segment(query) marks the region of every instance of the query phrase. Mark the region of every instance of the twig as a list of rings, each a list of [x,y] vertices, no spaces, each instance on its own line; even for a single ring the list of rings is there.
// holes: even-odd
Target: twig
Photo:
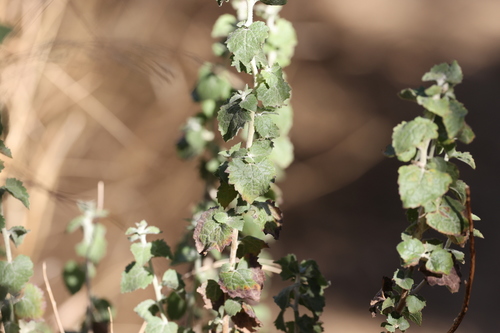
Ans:
[[[470,192],[470,188],[468,185],[466,188],[466,208],[467,216],[469,223],[469,235],[470,257],[470,261],[469,280],[466,287],[464,298],[461,311],[456,318],[452,326],[447,333],[453,333],[460,325],[468,309],[469,303],[470,301],[471,291],[474,279],[476,261],[475,260],[476,255],[475,250],[475,243],[473,234],[474,228],[472,216],[471,203]]]
[[[113,324],[113,318],[111,310],[112,309],[108,306],[109,320],[109,329],[110,333],[114,333]]]
[[[147,323],[148,322],[144,321],[140,328],[139,333],[144,333],[147,325]]]
[[[46,262],[43,262],[42,266],[43,276],[46,287],[51,303],[54,312],[54,316],[56,320],[57,325],[60,332],[63,333],[65,332],[61,322],[57,308],[57,305],[54,297],[52,291],[47,275],[46,270]]]

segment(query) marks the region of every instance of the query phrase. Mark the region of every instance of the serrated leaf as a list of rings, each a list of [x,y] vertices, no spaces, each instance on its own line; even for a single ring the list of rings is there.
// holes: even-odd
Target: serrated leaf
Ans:
[[[5,185],[2,187],[14,197],[23,203],[25,207],[29,209],[29,195],[27,192],[26,188],[24,187],[22,182],[14,178],[8,178],[7,177]]]
[[[251,111],[243,108],[239,105],[239,101],[233,101],[223,105],[220,109],[218,113],[217,119],[219,123],[219,130],[223,137],[226,142],[230,140],[235,137],[240,129],[244,127],[247,122],[251,121]]]
[[[394,274],[393,279],[396,284],[402,288],[410,291],[414,283],[413,279],[407,275],[405,271],[398,269]]]
[[[0,285],[9,289],[9,293],[15,293],[19,292],[28,281],[33,274],[33,264],[30,258],[24,255],[19,255],[14,258],[12,262],[0,261]]]
[[[425,248],[423,244],[420,240],[413,238],[402,241],[397,246],[397,250],[400,256],[403,261],[405,266],[412,266],[417,265],[420,259],[425,252]]]
[[[221,270],[220,275],[219,285],[224,292],[228,293],[231,298],[236,298],[236,297],[259,302],[265,276],[261,268],[242,268],[238,269],[225,271]]]
[[[259,136],[263,138],[277,138],[280,134],[280,130],[269,113],[255,113],[255,129]]]
[[[406,305],[408,309],[409,312],[413,314],[415,313],[419,313],[424,308],[426,304],[425,300],[421,297],[413,295],[409,295],[406,299]]]
[[[167,301],[167,314],[170,320],[177,320],[182,318],[186,312],[187,308],[187,303],[185,298],[180,295],[181,294],[176,291],[174,291],[170,293],[170,294],[167,298],[166,303]]]
[[[392,136],[392,145],[399,160],[406,162],[410,161],[415,156],[417,148],[423,145],[426,141],[438,138],[438,127],[431,120],[420,117],[417,118],[409,122],[403,122],[395,127]]]
[[[170,248],[163,239],[159,239],[151,242],[152,246],[151,247],[151,253],[153,257],[158,258],[167,258],[171,259],[172,258],[172,254]]]
[[[205,254],[212,249],[216,249],[220,252],[228,245],[231,243],[231,237],[233,228],[227,225],[216,222],[213,217],[219,210],[219,208],[213,208],[204,212],[197,221],[196,227],[194,231],[193,237],[195,241],[196,248],[199,253]]]
[[[284,78],[282,68],[278,65],[274,65],[273,67],[262,70],[258,78],[259,83],[256,89],[257,97],[262,103],[265,107],[277,107],[283,105],[286,100],[290,98],[290,87]]]
[[[455,158],[465,163],[471,167],[473,169],[477,168],[474,160],[472,156],[469,152],[459,152],[454,150],[454,151],[449,154],[450,159],[451,158]]]
[[[282,289],[277,295],[273,297],[275,303],[279,306],[281,310],[284,310],[291,305],[290,303],[290,299],[293,294],[294,291],[296,286],[295,285],[291,285]]]
[[[280,275],[283,280],[288,280],[296,276],[299,272],[299,264],[295,255],[293,254],[289,254],[279,259],[279,260],[274,261],[281,266],[281,271]]]
[[[12,158],[12,156],[11,152],[9,148],[5,146],[5,144],[3,140],[0,140],[0,153],[10,158]],[[2,167],[1,166],[0,170],[0,172],[2,168],[3,169],[3,161],[2,163]]]
[[[14,311],[18,319],[31,319],[29,320],[39,319],[43,316],[45,308],[45,304],[44,295],[43,291],[38,287],[30,283],[26,283],[22,291],[22,295],[20,299],[14,304]]]
[[[283,215],[280,209],[270,200],[264,202],[254,202],[247,214],[252,217],[252,222],[259,226],[259,229],[263,231],[266,234],[271,234],[274,239],[279,239],[279,237],[282,226]]]
[[[425,74],[422,78],[423,81],[436,81],[439,85],[443,85],[446,82],[453,84],[458,84],[462,82],[463,76],[462,71],[460,67],[456,61],[454,61],[450,64],[444,63],[433,66],[430,71]]]
[[[239,106],[244,109],[255,112],[257,109],[258,102],[257,97],[252,93],[245,94],[241,96],[243,97],[239,103]]]
[[[434,273],[449,274],[453,266],[453,259],[451,254],[447,250],[441,249],[443,250],[436,250],[432,251],[429,258],[426,263],[426,269]]]
[[[227,171],[229,174],[229,183],[232,184],[244,200],[251,203],[258,197],[264,194],[269,190],[270,184],[274,179],[276,175],[275,167],[272,162],[268,160],[264,160],[254,163],[246,163],[241,159],[233,159],[228,165]]]
[[[144,267],[133,262],[127,266],[123,273],[122,271],[120,289],[121,287],[121,293],[125,293],[134,291],[140,288],[144,289],[152,283],[153,279],[153,274],[148,270]]]
[[[182,277],[178,272],[173,269],[168,269],[164,274],[162,278],[162,285],[166,286],[169,288],[176,290],[180,290],[184,288],[185,286],[184,281],[183,283]]]
[[[242,304],[232,299],[229,299],[225,301],[224,305],[224,309],[227,315],[232,316],[233,316],[240,311],[241,311],[242,307]]]
[[[79,264],[73,260],[69,260],[65,265],[63,271],[63,278],[65,285],[68,290],[72,295],[78,292],[84,284],[86,275],[85,274],[85,269],[84,264]]]
[[[464,119],[468,112],[463,105],[459,102],[455,100],[450,100],[449,104],[449,108],[450,112],[443,117],[443,123],[450,139],[454,139],[461,132],[465,125]]]
[[[130,249],[133,255],[137,265],[143,266],[144,265],[153,257],[151,253],[151,248],[152,244],[150,243],[143,244],[141,243],[133,243]]]
[[[153,306],[157,306],[156,302],[155,301],[151,299],[147,299],[138,304],[134,309],[134,313],[135,311],[142,319],[147,320],[152,317],[153,317],[153,315],[150,310]]]
[[[445,196],[436,212],[428,213],[426,217],[427,223],[430,227],[444,234],[457,236],[462,234],[468,227],[468,222],[463,215],[463,212],[465,208],[460,202],[449,197]]]
[[[229,35],[226,45],[229,51],[233,53],[233,62],[237,63],[236,68],[241,71],[241,67],[250,68],[252,59],[257,56],[262,52],[262,47],[268,35],[269,29],[264,22],[257,21],[252,23],[249,27],[243,26],[240,27]]]
[[[404,208],[416,208],[425,205],[427,202],[435,200],[447,192],[452,179],[448,174],[433,169],[425,170],[415,165],[401,166],[398,171],[399,175],[398,179],[399,191]]]
[[[273,149],[273,142],[270,140],[260,139],[262,140],[257,140],[253,142],[252,146],[247,150],[247,160],[249,160],[253,162],[260,162],[266,159],[271,153]]]

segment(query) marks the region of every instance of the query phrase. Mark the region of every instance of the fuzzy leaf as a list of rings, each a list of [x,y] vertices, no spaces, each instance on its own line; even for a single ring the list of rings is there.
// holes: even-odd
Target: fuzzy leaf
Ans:
[[[151,272],[144,267],[133,262],[127,266],[121,277],[121,293],[125,293],[134,291],[140,288],[144,289],[151,284],[153,280],[153,276]]]
[[[459,152],[454,150],[454,151],[449,154],[450,158],[455,158],[465,163],[471,167],[473,169],[477,168],[474,160],[472,156],[469,152]]]
[[[283,105],[286,100],[290,98],[290,87],[284,78],[282,68],[277,64],[272,67],[264,70],[260,73],[258,87],[257,85],[256,91],[258,99],[262,102],[265,107],[277,107]]]
[[[276,55],[276,61],[282,68],[287,66],[290,64],[290,60],[293,55],[295,47],[297,43],[297,39],[295,31],[291,23],[285,19],[281,18],[278,18],[275,23],[274,29],[271,30],[268,38],[264,47],[266,54],[269,54],[272,50]],[[286,0],[281,0],[281,1],[286,3]]]
[[[165,321],[158,317],[152,317],[148,318],[145,333],[177,333],[178,331],[178,325],[174,322],[169,322]]]
[[[462,82],[463,76],[462,71],[460,67],[457,62],[458,61],[454,61],[450,64],[444,63],[433,66],[430,71],[425,74],[422,78],[422,81],[436,81],[440,86],[446,82],[453,84],[458,84]]]
[[[163,239],[159,239],[151,242],[152,246],[151,247],[151,253],[154,258],[167,258],[171,259],[172,258],[172,254],[170,248]]]
[[[97,264],[103,258],[106,253],[107,242],[105,238],[106,230],[105,226],[101,224],[94,224],[94,229],[92,235],[91,243],[87,244],[85,240],[76,245],[75,249],[78,255],[84,258],[88,258],[92,263]]]
[[[174,291],[170,293],[170,294],[167,298],[167,314],[170,320],[177,320],[182,318],[186,312],[187,308],[187,303],[185,298],[181,296],[181,294],[176,291]]]
[[[223,137],[226,142],[234,138],[237,134],[240,129],[244,127],[247,122],[251,121],[251,111],[243,108],[239,105],[239,100],[235,101],[231,101],[221,107],[219,111],[217,119],[219,123],[219,130]]]
[[[229,299],[225,301],[224,305],[224,309],[226,313],[230,316],[233,316],[240,311],[241,311],[242,307],[242,304],[232,299]]]
[[[134,309],[134,313],[135,311],[142,319],[147,320],[152,317],[153,317],[153,315],[150,309],[155,306],[157,306],[156,302],[155,301],[151,299],[147,299],[138,304]]]
[[[263,138],[277,138],[280,134],[280,130],[274,121],[270,114],[264,113],[255,113],[255,129],[259,136]]]
[[[464,118],[468,112],[463,105],[459,102],[455,100],[450,100],[449,104],[450,110],[449,114],[443,117],[443,123],[445,126],[447,132],[450,139],[454,139],[461,132],[465,125]]]
[[[444,234],[457,236],[462,234],[466,230],[468,229],[468,222],[462,214],[465,208],[460,202],[449,197],[445,196],[438,209],[434,212],[427,214],[427,224],[434,229]]]
[[[183,283],[182,277],[178,272],[173,269],[168,269],[164,274],[162,278],[162,285],[166,286],[169,288],[176,290],[180,290],[184,288],[185,286],[184,281]]]
[[[269,28],[265,24],[264,22],[256,21],[248,27],[244,26],[240,27],[229,35],[227,42],[227,47],[233,54],[233,61],[236,65],[237,70],[241,72],[241,66],[247,68],[251,67],[251,62],[253,58],[259,55],[262,51],[262,47],[268,35]]]
[[[420,259],[425,252],[425,248],[423,244],[420,240],[414,238],[410,238],[405,240],[397,245],[397,250],[400,256],[403,260],[405,266],[412,266],[417,265]]]
[[[263,248],[269,248],[269,246],[262,240],[258,238],[251,236],[245,236],[240,242],[238,246],[237,253],[237,258],[241,258],[248,254],[255,256],[258,256]]]
[[[237,197],[238,193],[235,189],[234,186],[224,181],[221,181],[220,185],[217,192],[217,200],[220,205],[225,208],[227,208],[232,201]]]
[[[231,270],[227,268],[225,271],[223,267],[220,273],[219,285],[224,292],[228,293],[231,298],[235,298],[237,297],[259,302],[265,276],[263,272],[260,268],[243,268]]]
[[[26,283],[22,291],[22,296],[19,301],[14,304],[14,311],[17,317],[21,319],[40,319],[43,315],[45,308],[44,292],[38,287],[30,283]]]
[[[197,250],[200,254],[206,254],[210,249],[215,249],[221,252],[225,247],[231,243],[231,236],[233,228],[225,224],[219,223],[213,218],[216,213],[219,212],[219,208],[213,208],[203,212],[197,222],[193,236]]]
[[[453,259],[451,253],[443,249],[439,250],[439,249],[431,252],[430,256],[426,264],[426,269],[434,273],[449,274],[453,266]]]
[[[417,118],[409,122],[403,122],[395,127],[392,136],[392,145],[399,160],[406,162],[410,161],[415,156],[417,148],[422,145],[427,141],[431,139],[436,139],[438,136],[438,127],[431,120],[420,117]]]
[[[256,140],[252,145],[247,151],[247,158],[246,160],[253,162],[261,162],[267,158],[271,153],[273,149],[273,142],[270,140]]]
[[[421,297],[413,295],[409,295],[406,299],[406,306],[408,307],[408,311],[411,313],[417,313],[421,311],[425,306],[426,304],[425,300]]]
[[[234,185],[235,188],[245,201],[251,203],[258,197],[264,194],[269,190],[270,184],[274,179],[276,175],[275,172],[275,168],[272,162],[268,160],[263,160],[256,163],[246,163],[241,159],[233,159],[228,165],[227,171],[229,174],[229,183]]]
[[[10,240],[11,239],[12,240],[16,247],[18,247],[23,242],[25,235],[31,230],[27,230],[22,226],[15,226],[9,229]]]
[[[133,255],[137,265],[143,266],[144,265],[153,257],[151,253],[151,249],[152,245],[151,243],[141,244],[143,243],[133,243],[130,249]]]
[[[414,283],[414,280],[408,276],[405,272],[405,271],[398,269],[394,274],[393,279],[397,285],[404,289],[408,290],[412,290],[411,289]]]
[[[415,165],[401,166],[398,171],[399,175],[398,179],[399,191],[404,208],[416,208],[425,205],[427,202],[435,200],[447,192],[448,188],[452,181],[451,177],[447,174],[433,169],[427,170],[422,169]]]
[[[14,258],[12,262],[0,261],[0,286],[6,287],[10,293],[15,293],[19,292],[28,281],[33,274],[33,264],[30,258],[24,255],[19,255]]]
[[[0,140],[0,153],[8,157],[12,158],[12,156],[11,152],[9,148],[5,146],[5,144],[3,140]],[[3,169],[3,164],[2,167],[0,170]]]
[[[14,178],[8,178],[7,177],[5,185],[2,187],[14,197],[19,200],[23,203],[25,207],[29,209],[29,195],[27,192],[25,187],[24,187],[22,182]]]

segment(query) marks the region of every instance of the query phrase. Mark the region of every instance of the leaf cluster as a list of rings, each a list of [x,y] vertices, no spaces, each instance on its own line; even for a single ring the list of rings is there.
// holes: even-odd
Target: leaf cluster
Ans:
[[[475,168],[475,163],[471,153],[456,150],[459,143],[467,144],[471,143],[475,135],[465,120],[467,109],[456,99],[454,89],[463,79],[462,70],[455,60],[450,64],[445,63],[434,66],[421,80],[434,82],[429,88],[404,89],[400,94],[401,98],[417,103],[424,108],[423,115],[408,122],[404,121],[394,128],[391,145],[386,149],[386,155],[410,163],[400,167],[398,171],[399,193],[410,224],[402,235],[402,241],[397,245],[402,267],[395,272],[392,279],[385,278],[381,291],[372,300],[370,309],[374,315],[377,311],[388,317],[382,325],[388,332],[405,331],[410,326],[409,320],[421,325],[422,319],[422,310],[426,304],[424,299],[417,292],[423,284],[446,286],[453,293],[459,290],[461,279],[459,263],[464,263],[464,252],[450,248],[454,244],[463,247],[470,237],[466,203],[467,199],[467,184],[460,179],[457,160]],[[418,270],[423,274],[424,279],[418,286],[414,281],[414,273]],[[430,229],[445,239],[423,238]],[[476,230],[474,234],[481,235]]]

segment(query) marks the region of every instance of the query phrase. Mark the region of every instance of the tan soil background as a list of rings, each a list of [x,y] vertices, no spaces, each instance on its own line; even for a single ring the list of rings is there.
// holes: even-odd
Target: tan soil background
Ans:
[[[115,332],[137,332],[142,321],[131,309],[152,291],[123,295],[119,293],[120,273],[131,259],[124,230],[142,219],[163,228],[166,241],[173,246],[186,226],[184,220],[201,192],[195,161],[183,162],[176,157],[175,146],[183,121],[199,109],[189,98],[201,62],[212,60],[210,30],[215,20],[222,12],[232,12],[229,5],[219,8],[214,0],[22,0],[0,0],[0,22],[13,25],[15,29],[0,51],[2,114],[10,119],[7,141],[15,160],[6,159],[7,168],[2,177],[15,176],[26,182],[32,199],[30,212],[10,201],[6,209],[8,224],[22,224],[32,231],[17,252],[30,255],[35,263],[35,281],[42,286],[41,263],[45,260],[65,328],[76,329],[84,313],[85,292],[69,297],[59,276],[66,259],[75,258],[73,247],[81,235],[65,235],[66,224],[78,214],[75,199],[95,199],[97,181],[105,181],[105,206],[112,216],[102,222],[107,226],[108,254],[99,267],[93,288],[96,295],[109,298],[116,305]],[[362,1],[340,0],[290,0],[281,14],[295,25],[299,42],[292,65],[285,70],[293,90],[295,124],[292,133],[296,157],[283,183],[285,223],[281,240],[271,246],[275,258],[293,251],[301,258],[315,258],[332,285],[327,291],[327,308],[323,317],[326,332],[380,332],[380,318],[371,319],[367,309],[370,298],[378,291],[382,275],[391,275],[399,264],[395,247],[406,223],[397,192],[397,161],[384,159],[381,152],[389,141],[393,125],[417,116],[420,108],[395,97],[398,90],[419,85],[422,74],[437,63],[458,59],[465,74],[465,82],[457,88],[457,97],[469,109],[468,121],[478,136],[468,148],[475,157],[479,169],[474,172],[461,164],[462,176],[472,187],[472,209],[484,220],[477,225],[487,238],[477,242],[478,269],[469,313],[458,333],[496,332],[500,295],[496,215],[499,153],[500,2],[493,0],[378,0]],[[462,293],[451,295],[444,288],[425,288],[429,306],[424,311],[424,327],[411,327],[410,332],[446,332],[461,307]],[[48,306],[46,317],[53,324],[52,311]],[[265,331],[274,332],[269,324]]]

